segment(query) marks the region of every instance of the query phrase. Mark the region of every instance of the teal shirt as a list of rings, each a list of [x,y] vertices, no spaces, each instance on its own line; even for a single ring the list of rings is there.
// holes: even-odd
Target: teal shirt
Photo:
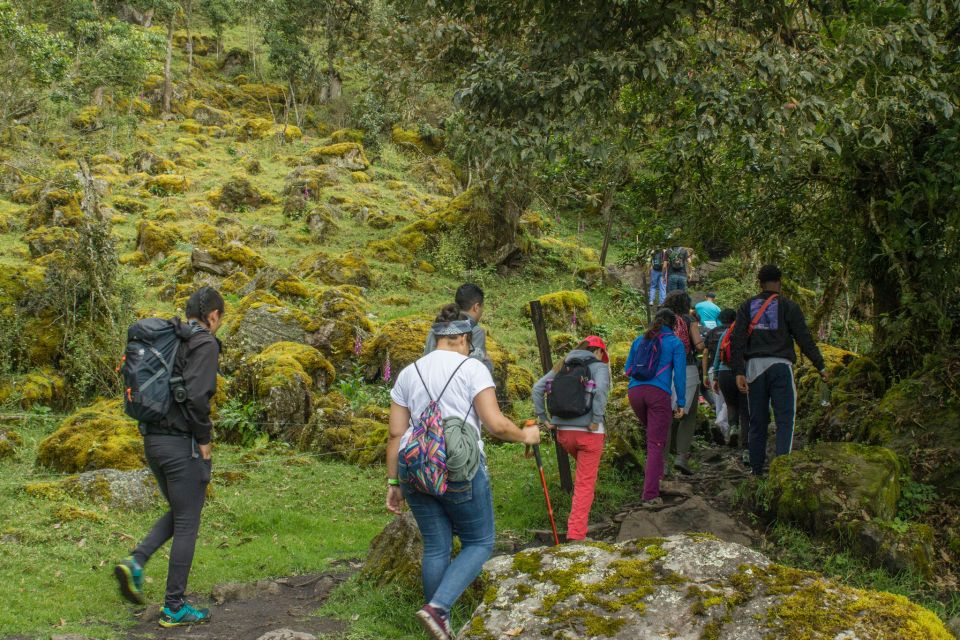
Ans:
[[[695,310],[702,324],[708,329],[716,328],[721,310],[719,306],[707,299],[695,305]]]

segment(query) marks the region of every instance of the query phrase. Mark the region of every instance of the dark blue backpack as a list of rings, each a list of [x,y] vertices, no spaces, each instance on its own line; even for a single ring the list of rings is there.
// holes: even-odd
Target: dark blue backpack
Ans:
[[[148,318],[132,324],[128,329],[127,344],[120,369],[124,380],[124,409],[127,415],[143,424],[158,423],[166,417],[173,400],[171,381],[174,376],[174,367],[181,340],[172,321],[159,318]]]
[[[671,365],[669,363],[664,367],[658,370],[662,351],[663,333],[652,339],[645,339],[641,340],[632,359],[632,365],[627,373],[629,377],[639,381],[650,381]]]

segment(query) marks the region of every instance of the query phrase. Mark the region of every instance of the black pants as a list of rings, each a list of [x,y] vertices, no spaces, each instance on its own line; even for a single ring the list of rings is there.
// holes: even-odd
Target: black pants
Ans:
[[[771,404],[773,409],[776,425],[776,456],[785,455],[791,453],[793,445],[796,399],[796,392],[792,367],[785,363],[778,363],[771,366],[749,384],[750,427],[749,446],[751,467],[754,475],[762,475],[766,460],[768,432]]]
[[[177,610],[182,605],[194,554],[207,487],[211,476],[211,461],[201,459],[191,439],[172,435],[146,435],[144,444],[147,461],[170,508],[154,525],[148,534],[133,552],[134,558],[142,567],[160,547],[172,538],[164,605],[172,610]]]
[[[736,376],[732,370],[720,370],[717,380],[727,408],[728,423],[732,432],[733,427],[737,426],[739,430],[738,443],[741,448],[747,448],[749,428],[749,417],[748,398],[746,394],[740,392],[736,384]]]

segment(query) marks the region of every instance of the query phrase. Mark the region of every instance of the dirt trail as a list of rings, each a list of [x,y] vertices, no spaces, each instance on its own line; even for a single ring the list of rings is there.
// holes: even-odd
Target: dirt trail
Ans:
[[[195,602],[198,606],[209,606],[212,614],[210,623],[190,628],[164,629],[158,626],[159,606],[153,605],[139,615],[140,622],[126,634],[127,640],[170,640],[184,638],[195,640],[257,640],[269,632],[285,629],[306,634],[310,636],[274,634],[275,639],[304,640],[309,637],[324,638],[340,637],[348,630],[345,622],[313,615],[336,586],[348,578],[357,567],[343,564],[339,571],[260,581],[253,583],[217,585],[208,600],[197,598]]]

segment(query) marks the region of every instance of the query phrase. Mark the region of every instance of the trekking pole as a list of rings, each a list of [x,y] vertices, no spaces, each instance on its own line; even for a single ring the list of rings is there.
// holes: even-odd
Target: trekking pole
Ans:
[[[532,449],[538,470],[545,499],[552,532],[555,543],[558,547],[560,543],[551,501],[545,477],[545,474],[539,445],[532,445]],[[537,424],[536,420],[530,419],[525,422],[525,427],[534,426]],[[525,453],[525,457],[529,457],[531,446],[527,445]]]

